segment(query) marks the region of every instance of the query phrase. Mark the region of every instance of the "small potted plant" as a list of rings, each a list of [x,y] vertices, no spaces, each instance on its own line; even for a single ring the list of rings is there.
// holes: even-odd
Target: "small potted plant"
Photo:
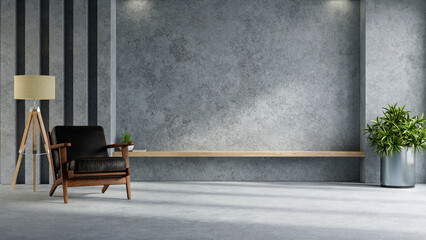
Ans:
[[[123,142],[127,143],[132,142],[130,132],[129,134],[128,129],[126,123],[125,125],[124,118],[122,118],[122,122],[124,126],[124,128],[121,134],[122,139],[123,137]],[[134,147],[134,145],[129,145],[128,148],[129,151],[132,151]]]
[[[426,120],[418,116],[410,117],[410,111],[405,111],[405,105],[398,108],[396,103],[395,105],[388,105],[388,108],[384,108],[383,116],[378,116],[374,122],[372,119],[372,124],[367,124],[367,129],[364,129],[369,145],[376,148],[375,152],[380,154],[381,160],[381,186],[386,187],[409,188],[415,186],[415,164],[416,152],[426,148],[426,130],[424,124]]]

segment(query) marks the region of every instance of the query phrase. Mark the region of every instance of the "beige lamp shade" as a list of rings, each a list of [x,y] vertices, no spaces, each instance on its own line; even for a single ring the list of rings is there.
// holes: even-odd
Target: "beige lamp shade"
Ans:
[[[55,76],[39,75],[18,75],[14,77],[14,98],[17,99],[46,100],[55,99]]]

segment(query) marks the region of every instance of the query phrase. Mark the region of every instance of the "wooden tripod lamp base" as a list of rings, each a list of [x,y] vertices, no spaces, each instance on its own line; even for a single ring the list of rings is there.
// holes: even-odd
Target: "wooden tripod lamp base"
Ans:
[[[25,152],[25,148],[30,130],[32,124],[33,132],[33,143],[32,147],[33,153],[32,152],[33,158],[33,191],[36,192],[36,159],[37,155],[37,125],[39,126],[44,147],[48,158],[49,164],[52,174],[54,174],[53,163],[51,158],[50,145],[49,140],[47,136],[42,117],[39,108],[34,106],[30,108],[30,111],[26,123],[21,143],[19,150],[19,155],[14,174],[12,183],[11,188],[14,189],[16,182],[21,163],[22,163],[22,158]]]
[[[34,106],[30,108],[19,150],[19,155],[14,174],[11,188],[14,189],[19,171],[23,156],[25,152],[25,148],[31,126],[33,127],[33,143],[32,147],[33,163],[33,191],[36,192],[36,162],[37,152],[37,124],[39,127],[43,143],[48,159],[52,175],[55,176],[52,159],[52,155],[50,151],[50,144],[46,132],[42,117],[39,108],[35,106],[35,100],[48,100],[55,99],[55,76],[39,75],[19,75],[14,77],[14,99],[34,100]]]

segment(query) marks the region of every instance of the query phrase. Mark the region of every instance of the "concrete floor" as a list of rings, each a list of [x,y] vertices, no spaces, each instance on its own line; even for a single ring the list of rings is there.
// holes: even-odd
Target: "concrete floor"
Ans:
[[[70,188],[69,193],[69,204],[63,204],[62,188],[58,188],[53,197],[48,196],[49,185],[38,186],[38,191],[34,194],[30,185],[18,185],[13,191],[6,185],[0,185],[0,239],[188,239],[354,239],[426,239],[426,185],[418,184],[415,189],[387,189],[369,185],[353,183],[289,183],[267,182],[132,182],[132,201],[126,200],[125,186],[113,186],[104,194],[100,193],[102,187],[92,187]]]

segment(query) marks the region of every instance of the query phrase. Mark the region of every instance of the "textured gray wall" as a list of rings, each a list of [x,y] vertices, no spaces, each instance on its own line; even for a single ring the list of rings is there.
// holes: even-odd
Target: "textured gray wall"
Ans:
[[[110,124],[111,122],[110,129],[110,139],[111,143],[115,143],[117,140],[116,134],[117,104],[116,106],[117,100],[117,81],[116,76],[117,78],[116,63],[117,58],[116,55],[116,49],[117,37],[116,35],[117,29],[116,15],[117,17],[116,8],[116,0],[112,0],[111,3],[111,27],[110,25],[111,31],[110,64],[110,78],[111,76],[110,85],[111,88],[110,91],[111,96],[110,101]],[[113,149],[108,150],[112,153],[115,150]]]
[[[55,100],[49,102],[49,124],[51,128],[57,125],[63,125],[64,123],[63,117],[64,113],[63,99],[64,87],[63,72],[64,62],[63,58],[64,52],[64,37],[63,33],[64,29],[64,22],[63,1],[59,1],[51,0],[49,7],[49,53],[49,70],[51,75],[55,76]]]
[[[426,109],[426,100],[425,96],[426,86],[426,0],[407,0],[403,1],[393,0],[365,0],[365,7],[365,40],[364,44],[365,58],[365,63],[362,67],[364,75],[361,79],[362,86],[361,90],[365,103],[364,112],[360,115],[366,117],[361,120],[362,127],[381,113],[383,107],[397,102],[402,105],[406,104],[408,109],[418,114],[424,113]],[[362,141],[361,147],[368,153],[361,166],[361,180],[367,182],[379,182],[380,176],[379,156]],[[425,157],[419,156],[417,163],[417,181],[426,182],[426,169],[424,163]]]
[[[15,111],[16,113],[15,101],[13,97],[13,92],[9,90],[13,88],[13,77],[15,74],[15,49],[16,51],[15,36],[16,28],[15,21],[16,5],[14,0],[5,0],[0,1],[1,7],[1,17],[0,21],[1,29],[1,57],[0,88],[1,92],[0,96],[1,100],[1,112],[0,127],[1,131],[0,138],[0,157],[1,171],[0,175],[2,184],[11,184],[16,160],[17,150],[15,146],[16,137],[15,136]]]
[[[216,180],[220,181],[224,180],[233,181],[339,181],[359,181],[359,158],[335,158],[331,159],[313,158],[145,158],[135,159],[131,158],[130,164],[132,173],[131,180],[135,181],[192,180]]]
[[[115,44],[112,40],[112,29],[111,27],[115,25],[115,18],[112,18],[111,6],[115,4],[115,0],[109,1],[98,1],[98,114],[98,125],[103,126],[105,131],[106,139],[107,143],[115,143],[115,123],[111,123],[116,119],[111,117],[115,115],[115,106],[113,106],[115,100],[111,99],[115,98],[114,91],[110,88],[115,85],[116,78],[115,77],[115,70],[111,63],[115,63],[112,49]]]
[[[74,37],[73,41],[74,45],[73,59],[74,61],[73,65],[74,83],[73,102],[74,100],[73,108],[74,112],[73,117],[73,125],[88,125],[88,31],[88,13],[87,0],[74,0],[74,14],[73,23]]]
[[[1,19],[2,13],[1,8],[2,10],[2,5],[0,2],[0,53],[1,53],[2,47],[1,49],[2,43],[2,31]],[[0,55],[0,93],[1,91],[1,86],[2,88],[1,81],[2,76],[1,71],[2,63],[1,58],[2,58],[1,54]],[[1,145],[0,148],[0,185],[1,183],[1,179],[2,165],[1,156],[2,158],[1,149]],[[1,121],[2,116],[1,113],[2,107],[1,102],[2,104],[2,99],[0,96],[0,127],[1,127],[2,119]],[[1,129],[0,130],[0,145],[1,143]]]
[[[64,53],[64,24],[63,17],[64,19],[63,1],[50,0],[49,5],[49,73],[55,77],[55,100],[49,102],[49,125],[51,129],[53,126],[62,125],[64,124],[64,99],[63,95],[64,93],[64,79],[63,75],[64,69],[64,61],[63,57]],[[52,182],[52,176],[50,173],[49,176],[50,182]]]
[[[340,1],[210,1],[117,1],[117,58],[118,70],[117,100],[115,96],[115,0],[104,5],[99,5],[99,67],[99,122],[104,125],[111,142],[122,128],[121,115],[126,117],[138,148],[158,150],[358,150],[360,142],[362,150],[367,150],[367,158],[358,166],[359,159],[293,158],[192,158],[183,159],[163,158],[132,159],[132,179],[137,180],[295,180],[336,181],[355,181],[359,173],[363,181],[376,183],[379,179],[379,159],[366,145],[358,127],[364,128],[367,122],[381,112],[381,107],[394,102],[405,104],[416,113],[425,112],[426,42],[426,2],[421,0],[398,1],[394,0]],[[1,64],[0,85],[1,94],[0,171],[1,184],[11,183],[16,156],[15,141],[15,104],[10,91],[15,67],[15,0],[1,0],[0,29]],[[57,91],[56,100],[50,102],[50,127],[63,124],[63,2],[58,0],[50,0],[50,73],[56,76]],[[425,156],[417,162],[418,182],[426,182]],[[34,59],[36,52],[29,45],[38,43],[27,40],[26,59]],[[27,36],[38,36],[38,29],[28,28]],[[28,71],[38,71],[32,61],[25,64]],[[27,11],[27,20],[38,14],[32,8]],[[85,30],[76,23],[75,35]],[[115,118],[115,100],[120,107]],[[79,90],[85,82],[77,82]],[[114,130],[116,118],[119,127]]]
[[[359,126],[359,38],[360,13],[359,1],[241,1],[216,0],[212,1],[135,1],[125,0],[117,2],[117,107],[117,135],[122,130],[121,117],[126,117],[137,148],[146,148],[150,150],[359,150],[360,133]],[[360,172],[350,164],[336,164],[336,160],[321,158],[321,163],[329,167],[327,173],[319,172],[315,175],[303,173],[304,165],[294,160],[271,161],[270,166],[280,169],[289,167],[304,175],[293,178],[300,180],[335,180],[341,174],[353,181],[353,172]],[[227,159],[223,174],[231,176],[241,159]],[[164,176],[174,167],[166,164],[163,171]],[[221,164],[223,159],[208,159],[213,164]],[[133,179],[138,178],[141,172],[133,170]],[[264,161],[248,159],[248,164]],[[313,168],[317,159],[311,159]],[[193,167],[193,174],[199,170]]]
[[[365,73],[366,67],[365,63],[366,59],[365,36],[366,30],[365,32],[366,26],[366,16],[365,18],[366,10],[366,0],[361,0],[360,3],[360,129],[364,129],[366,126],[366,113],[365,109],[366,93],[365,91],[366,77]],[[360,132],[360,151],[366,151],[366,147],[368,147],[365,137],[362,130]],[[365,181],[366,170],[365,163],[366,163],[364,159],[362,159],[360,165],[360,180]]]
[[[25,69],[25,73],[29,75],[40,75],[40,8],[38,1],[30,0],[25,0]],[[23,161],[25,161],[25,184],[33,184],[33,157],[30,155],[23,156]],[[33,133],[32,129],[29,134],[25,151],[28,153],[32,153]],[[32,101],[25,101],[25,116],[26,118],[30,108],[34,105]],[[40,166],[40,161],[36,161],[36,166],[35,166],[37,173],[36,179],[36,183],[40,183],[40,176],[39,172]],[[37,145],[40,146],[40,138],[37,132]],[[40,106],[40,101],[36,101],[38,106]],[[42,152],[45,152],[44,147]]]

